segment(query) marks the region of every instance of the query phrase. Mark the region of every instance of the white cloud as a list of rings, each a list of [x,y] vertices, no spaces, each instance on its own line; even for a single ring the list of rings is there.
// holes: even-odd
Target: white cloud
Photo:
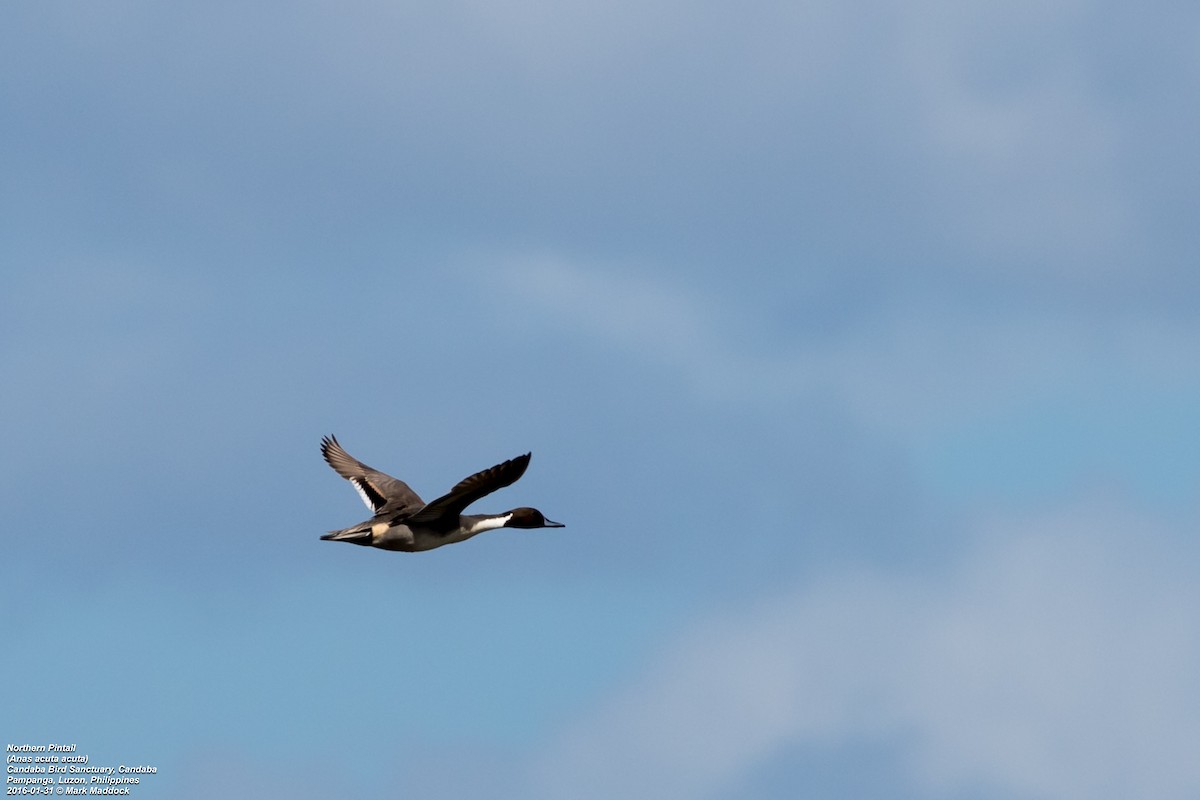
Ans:
[[[848,745],[885,736],[905,742],[900,760],[911,788],[927,797],[997,787],[1007,796],[1074,798],[1193,797],[1200,791],[1200,722],[1191,711],[1200,705],[1200,688],[1194,679],[1200,666],[1200,591],[1191,579],[1196,553],[1172,554],[1170,537],[1147,520],[1108,508],[1077,508],[1039,519],[1002,523],[949,572],[936,576],[835,575],[822,584],[766,599],[701,625],[666,649],[652,669],[560,738],[538,766],[537,778],[546,796],[700,798],[735,787],[769,758],[789,747]]]

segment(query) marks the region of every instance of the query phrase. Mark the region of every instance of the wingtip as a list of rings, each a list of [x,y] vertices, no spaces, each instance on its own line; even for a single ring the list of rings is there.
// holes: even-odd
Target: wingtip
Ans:
[[[330,450],[336,448],[341,449],[340,443],[339,443],[334,435],[330,434],[329,435],[323,436],[321,440],[320,450],[323,457],[328,463],[330,460]]]

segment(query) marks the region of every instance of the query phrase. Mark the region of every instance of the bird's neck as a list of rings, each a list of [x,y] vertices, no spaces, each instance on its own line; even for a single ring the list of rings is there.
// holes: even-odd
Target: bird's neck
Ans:
[[[467,533],[471,535],[503,527],[512,518],[511,512],[497,515],[478,515],[464,516],[462,528]]]

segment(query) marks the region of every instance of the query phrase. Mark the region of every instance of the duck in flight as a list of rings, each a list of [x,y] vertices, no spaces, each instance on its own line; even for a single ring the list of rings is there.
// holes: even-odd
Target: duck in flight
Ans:
[[[342,541],[389,550],[410,552],[427,550],[462,541],[482,532],[499,528],[558,528],[566,525],[548,520],[536,508],[520,507],[500,514],[482,515],[463,515],[463,511],[477,500],[517,481],[525,471],[532,455],[528,453],[514,458],[465,478],[442,496],[426,504],[406,483],[364,464],[348,454],[333,436],[325,436],[321,443],[321,452],[327,463],[341,476],[351,482],[374,515],[371,519],[342,530],[333,531],[321,536],[321,540]]]

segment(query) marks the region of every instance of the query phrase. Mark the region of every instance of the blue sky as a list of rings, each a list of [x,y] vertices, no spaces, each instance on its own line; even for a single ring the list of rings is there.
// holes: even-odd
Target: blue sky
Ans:
[[[1185,3],[769,3],[148,3],[7,2],[1,27],[0,242],[0,520],[5,546],[4,742],[73,741],[97,762],[156,764],[140,797],[294,796],[561,798],[1191,798],[1200,792],[1198,498],[1200,463],[1199,161],[1200,11]],[[473,471],[532,450],[527,475],[477,509],[535,505],[567,529],[501,532],[425,554],[391,554],[318,541],[365,515],[356,494],[319,459],[325,433],[430,498]]]

